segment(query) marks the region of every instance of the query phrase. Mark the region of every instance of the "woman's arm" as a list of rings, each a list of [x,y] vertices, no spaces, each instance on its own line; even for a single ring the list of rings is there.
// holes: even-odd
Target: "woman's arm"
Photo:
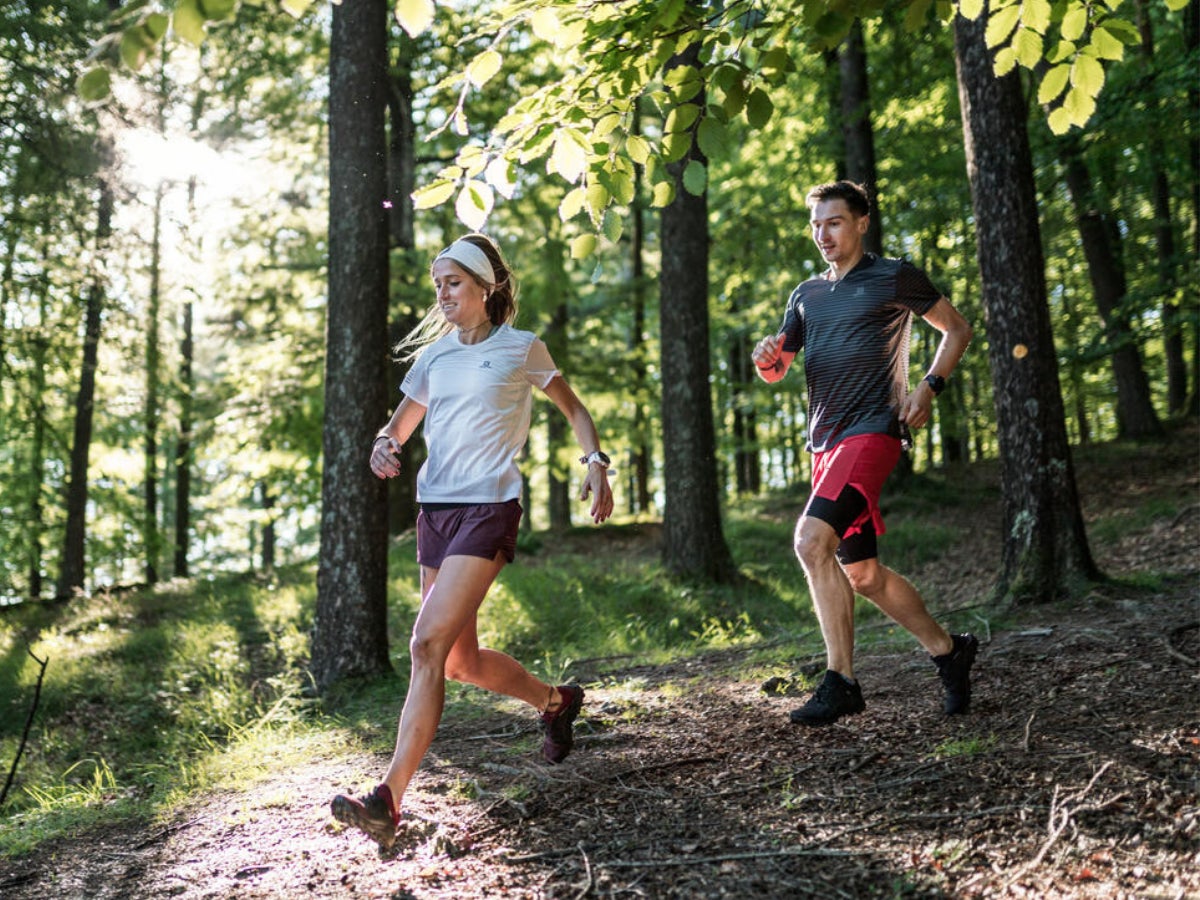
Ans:
[[[553,401],[567,419],[586,457],[594,451],[601,449],[598,434],[593,420],[586,408],[561,375],[556,375],[544,389],[545,394]],[[590,514],[597,524],[604,521],[612,514],[614,503],[612,492],[607,479],[607,469],[598,462],[589,463],[579,500],[586,500],[590,492],[593,498]]]
[[[369,462],[373,473],[380,478],[392,478],[400,473],[400,463],[397,454],[421,421],[427,408],[405,396],[388,422],[379,432],[372,445]]]

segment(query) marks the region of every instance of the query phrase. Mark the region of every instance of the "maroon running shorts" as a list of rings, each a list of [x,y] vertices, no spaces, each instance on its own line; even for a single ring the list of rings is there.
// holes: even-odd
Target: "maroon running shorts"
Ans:
[[[515,559],[516,543],[522,511],[519,501],[515,499],[505,502],[461,505],[457,504],[422,504],[417,521],[417,552],[419,565],[439,570],[447,556],[461,555],[493,559],[501,552],[509,564]]]

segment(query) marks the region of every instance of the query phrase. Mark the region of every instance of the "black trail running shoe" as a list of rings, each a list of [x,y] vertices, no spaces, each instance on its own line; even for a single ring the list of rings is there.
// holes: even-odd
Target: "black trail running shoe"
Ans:
[[[383,850],[389,850],[395,841],[398,817],[395,813],[390,790],[387,786],[381,784],[370,793],[360,798],[339,794],[332,801],[331,810],[334,817],[339,821],[358,828],[378,843]]]
[[[950,653],[931,658],[937,667],[944,691],[944,710],[947,715],[965,714],[968,710],[971,696],[970,671],[976,657],[979,645],[976,637],[967,633],[953,636],[954,648]]]
[[[851,682],[839,673],[827,669],[821,683],[805,705],[791,712],[790,716],[792,723],[808,725],[830,725],[842,716],[860,712],[866,708],[858,681]]]
[[[583,688],[575,683],[556,687],[562,697],[562,703],[555,711],[541,713],[542,727],[545,733],[542,754],[547,761],[554,764],[561,763],[569,754],[573,746],[573,724],[581,709],[584,696]]]

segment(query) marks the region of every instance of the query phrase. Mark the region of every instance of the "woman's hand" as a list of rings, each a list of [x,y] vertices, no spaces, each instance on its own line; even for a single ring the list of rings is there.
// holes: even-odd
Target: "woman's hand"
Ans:
[[[592,494],[592,505],[589,513],[593,519],[594,523],[599,524],[611,516],[614,508],[614,501],[612,491],[608,482],[607,469],[598,463],[590,464],[582,486],[580,500],[585,500]]]
[[[375,475],[382,479],[391,478],[400,474],[401,467],[398,454],[402,446],[392,438],[380,436],[373,442],[369,460],[370,468]]]

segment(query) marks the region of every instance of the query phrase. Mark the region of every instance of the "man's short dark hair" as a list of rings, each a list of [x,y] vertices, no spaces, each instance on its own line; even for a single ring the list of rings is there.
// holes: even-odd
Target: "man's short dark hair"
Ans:
[[[820,202],[838,199],[844,200],[848,208],[857,216],[867,216],[870,212],[870,201],[867,189],[864,185],[846,180],[821,184],[811,189],[806,198],[806,204],[810,209]]]

